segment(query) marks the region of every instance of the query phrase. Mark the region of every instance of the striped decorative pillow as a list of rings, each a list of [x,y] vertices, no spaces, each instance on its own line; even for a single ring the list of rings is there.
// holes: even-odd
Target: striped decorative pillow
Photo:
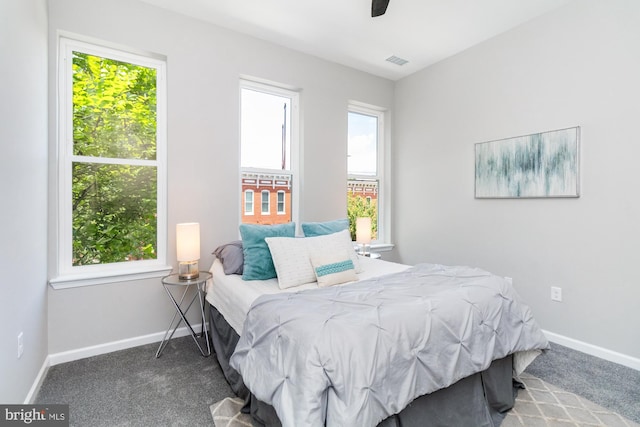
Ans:
[[[346,251],[341,252],[339,250],[338,253],[328,254],[311,254],[310,258],[319,287],[325,287],[334,285],[358,280],[353,262]]]

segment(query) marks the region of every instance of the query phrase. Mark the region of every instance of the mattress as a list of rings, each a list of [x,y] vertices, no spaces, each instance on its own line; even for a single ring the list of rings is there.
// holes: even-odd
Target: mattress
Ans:
[[[224,275],[222,263],[216,258],[211,267],[212,279],[208,281],[206,298],[210,305],[216,308],[238,335],[242,334],[243,325],[251,305],[259,296],[266,294],[289,293],[318,288],[317,283],[311,283],[287,289],[279,289],[277,278],[266,280],[256,280],[248,281],[242,280],[242,275]],[[410,268],[410,266],[367,257],[360,256],[360,262],[363,271],[357,275],[359,281],[388,274],[400,272]]]

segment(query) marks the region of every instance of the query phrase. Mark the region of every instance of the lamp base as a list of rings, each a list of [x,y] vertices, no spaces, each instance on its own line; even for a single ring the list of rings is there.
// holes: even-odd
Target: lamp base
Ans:
[[[370,252],[370,246],[368,252],[366,247],[370,245],[360,243],[359,249],[358,254],[364,256],[369,256]]]
[[[198,278],[199,274],[198,261],[183,261],[179,262],[178,267],[178,274],[180,280],[190,280]]]

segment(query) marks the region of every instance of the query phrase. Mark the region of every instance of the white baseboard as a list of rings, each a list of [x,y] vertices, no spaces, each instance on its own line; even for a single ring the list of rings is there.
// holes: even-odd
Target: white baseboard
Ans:
[[[543,332],[549,341],[587,354],[640,371],[640,359],[604,348],[587,343],[571,338],[560,335],[549,331],[543,330]]]
[[[49,356],[47,356],[44,361],[42,366],[32,386],[24,400],[24,404],[33,404],[39,390],[43,382],[47,372],[50,365]]]
[[[68,351],[51,354],[46,357],[38,374],[24,401],[25,404],[32,404],[46,376],[48,369],[52,366],[59,364],[116,351],[130,348],[161,341],[163,339],[165,332],[159,332],[151,334],[97,345]],[[173,336],[175,338],[190,335],[189,328],[185,327],[178,328]],[[192,325],[195,332],[201,329],[201,324]]]
[[[48,355],[50,366],[72,361],[125,349],[161,341],[163,339],[165,332],[155,333],[97,345]],[[185,327],[178,328],[173,336],[175,338],[190,335],[189,328]],[[201,328],[201,324],[192,324],[193,330],[198,332]]]
[[[25,405],[31,403],[36,396],[50,366],[125,349],[161,341],[164,335],[164,331],[151,334],[82,348],[48,355],[24,401]],[[632,368],[640,371],[640,359],[623,354],[544,330],[543,332],[550,341],[581,352]],[[174,337],[180,337],[189,335],[189,331],[186,326],[176,330]],[[191,325],[195,331],[201,329],[201,324]]]

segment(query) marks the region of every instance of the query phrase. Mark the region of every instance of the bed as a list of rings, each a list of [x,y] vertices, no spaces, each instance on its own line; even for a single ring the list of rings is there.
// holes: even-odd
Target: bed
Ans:
[[[476,268],[427,264],[410,266],[358,256],[359,272],[355,274],[356,280],[320,288],[317,282],[282,288],[279,278],[246,281],[238,274],[225,274],[223,263],[217,258],[211,266],[213,277],[207,288],[212,339],[218,362],[234,392],[245,401],[245,410],[251,414],[255,426],[468,426],[498,426],[506,410],[513,406],[517,376],[548,344],[526,306],[520,302],[509,280]],[[287,251],[286,259],[307,256],[298,249]],[[293,241],[278,238],[289,247]]]

